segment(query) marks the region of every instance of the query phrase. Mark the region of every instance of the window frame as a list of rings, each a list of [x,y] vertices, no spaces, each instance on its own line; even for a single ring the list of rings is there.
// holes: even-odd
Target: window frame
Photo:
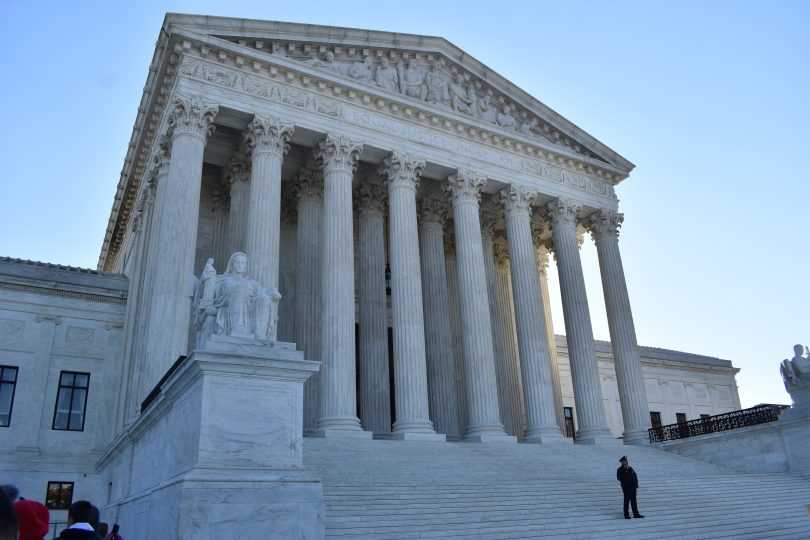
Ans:
[[[90,373],[69,371],[60,371],[58,389],[54,409],[52,424],[52,430],[59,431],[67,431],[80,432],[85,430],[87,403],[89,399],[89,395]],[[76,390],[85,390],[84,401],[82,411],[81,426],[77,430],[70,427],[73,414],[73,404]],[[68,419],[64,428],[56,426],[57,415],[59,412],[60,397],[63,390],[69,390],[71,393],[69,406],[67,410]],[[75,381],[77,376],[87,376],[87,381],[86,386],[76,386]],[[65,375],[72,375],[74,378],[72,385],[63,385],[62,380]]]
[[[6,424],[0,423],[0,427],[6,428],[11,426],[11,421],[13,410],[14,400],[16,392],[16,386],[19,375],[19,366],[0,365],[0,388],[4,385],[11,385],[11,397],[7,414],[8,420]],[[12,382],[3,380],[3,376],[6,370],[14,370],[14,381]]]
[[[680,424],[684,423],[688,422],[686,413],[678,412],[676,412],[676,423]]]
[[[660,411],[650,411],[651,427],[654,429],[662,427],[661,415]]]
[[[61,481],[48,481],[46,489],[45,502],[45,506],[50,510],[68,510],[72,504],[72,502],[75,486],[75,482]],[[60,499],[64,489],[64,486],[69,485],[70,487],[70,496],[66,506],[54,505],[50,500],[50,491],[52,485],[59,485],[59,489],[58,493],[60,496],[57,498]]]

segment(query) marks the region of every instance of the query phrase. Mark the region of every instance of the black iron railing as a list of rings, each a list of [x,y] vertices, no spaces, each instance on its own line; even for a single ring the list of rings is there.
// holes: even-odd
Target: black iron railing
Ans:
[[[790,406],[784,405],[764,404],[750,408],[669,425],[648,429],[650,442],[651,443],[680,439],[719,432],[766,423],[778,420],[780,412]]]

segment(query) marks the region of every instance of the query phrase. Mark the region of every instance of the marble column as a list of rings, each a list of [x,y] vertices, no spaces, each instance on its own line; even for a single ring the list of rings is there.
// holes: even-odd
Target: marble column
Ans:
[[[450,303],[446,270],[444,244],[444,225],[447,219],[448,209],[446,203],[433,199],[422,199],[419,205],[419,240],[421,257],[422,291],[425,328],[425,340],[430,402],[430,416],[437,432],[445,434],[448,441],[460,441],[462,433],[459,418],[458,401],[455,389],[456,375],[449,307]]]
[[[280,232],[281,174],[284,154],[288,147],[287,142],[295,127],[276,118],[263,118],[256,115],[248,126],[246,142],[251,154],[251,169],[247,215],[245,247],[250,261],[250,272],[259,284],[267,290],[278,289]]]
[[[321,390],[316,435],[324,437],[371,438],[373,433],[362,431],[356,409],[354,256],[352,190],[352,178],[362,146],[343,136],[328,135],[319,145],[319,158],[323,164],[324,186],[323,237],[321,296]]]
[[[295,324],[296,325],[295,307],[297,303],[297,289],[295,288],[296,272],[295,262],[297,258],[297,204],[289,193],[282,197],[280,220],[279,284],[278,289],[282,298],[279,304],[278,309],[277,340],[284,342],[295,342],[296,336]]]
[[[359,321],[360,415],[363,428],[374,433],[374,438],[389,438],[391,434],[391,420],[388,333],[388,310],[386,292],[385,212],[387,200],[386,191],[382,185],[362,184],[358,190],[356,201],[357,205],[359,230]]]
[[[228,252],[227,257],[236,252],[247,252],[246,241],[246,230],[249,205],[250,173],[247,161],[244,156],[236,155],[230,161],[226,180],[230,186],[230,208],[228,216],[227,239]],[[225,269],[226,259],[218,262],[222,273]]]
[[[187,353],[192,293],[190,285],[193,276],[199,213],[203,154],[207,138],[213,130],[213,120],[218,111],[217,105],[205,103],[197,96],[190,97],[176,96],[170,115],[171,153],[166,180],[159,183],[155,219],[160,226],[155,249],[154,269],[149,320],[145,338],[147,346],[142,393],[144,397],[178,358]]]
[[[446,231],[444,239],[445,261],[445,270],[447,281],[449,318],[452,337],[453,363],[455,371],[454,389],[456,397],[458,414],[458,422],[460,434],[463,437],[468,421],[465,374],[458,292],[458,277],[454,236],[452,232]]]
[[[140,191],[132,220],[132,232],[135,236],[135,244],[133,248],[134,261],[129,276],[130,280],[127,298],[128,298],[125,319],[124,350],[121,357],[124,361],[120,364],[120,377],[116,384],[119,389],[116,409],[115,429],[119,430],[135,416],[137,409],[132,402],[132,394],[135,389],[136,368],[141,369],[137,364],[135,350],[139,341],[136,337],[137,322],[142,318],[145,298],[148,292],[144,289],[150,239],[151,235],[155,193],[157,184],[155,171],[150,171],[146,185]]]
[[[521,363],[524,402],[527,418],[524,442],[544,443],[549,442],[561,442],[563,438],[556,418],[552,379],[549,356],[549,346],[533,243],[531,233],[530,213],[535,194],[520,186],[510,186],[499,193],[499,202],[504,207],[511,269],[518,341]]]
[[[576,442],[587,444],[613,440],[611,432],[607,426],[591,322],[577,239],[576,215],[581,207],[566,199],[556,199],[543,208],[551,226],[559,277],[574,394],[578,428]]]
[[[515,434],[520,442],[525,434],[525,413],[516,330],[512,288],[507,246],[500,244],[495,244],[495,272],[498,300],[500,306],[501,320],[501,326],[503,330],[505,356],[504,360],[506,373],[508,403],[515,422]]]
[[[479,216],[479,200],[481,190],[487,180],[470,172],[460,170],[449,176],[446,190],[453,204],[454,226],[457,254],[459,305],[461,324],[468,420],[464,440],[480,442],[516,442],[516,438],[505,434],[500,419],[488,297]]]
[[[537,227],[532,230],[535,247],[536,259],[540,282],[541,293],[543,300],[543,307],[549,350],[549,357],[554,394],[555,410],[557,421],[563,435],[565,435],[565,425],[564,410],[559,373],[559,362],[557,354],[556,338],[553,326],[548,284],[549,251],[541,239],[543,227]]]
[[[397,439],[432,440],[445,440],[444,435],[436,434],[429,416],[429,409],[422,287],[416,205],[416,192],[425,162],[417,159],[410,155],[394,152],[385,159],[379,174],[387,178],[389,203],[389,247],[391,271],[392,306],[392,319],[396,412],[392,437]]]
[[[623,215],[607,210],[601,210],[588,216],[586,222],[596,244],[606,308],[624,427],[623,438],[625,444],[647,444],[650,425],[649,409],[632,313],[618,243],[619,229],[623,221]]]
[[[308,163],[299,171],[294,190],[294,195],[297,199],[297,226],[295,288],[296,292],[295,313],[295,341],[299,349],[303,351],[306,359],[321,361],[320,333],[321,285],[321,270],[323,194],[322,173],[315,163]],[[304,433],[309,434],[314,433],[319,408],[320,382],[321,372],[314,372],[304,384]]]
[[[484,213],[480,216],[481,226],[482,249],[484,257],[484,267],[487,285],[488,301],[492,328],[493,356],[495,364],[500,416],[501,421],[507,434],[517,436],[520,423],[516,418],[509,399],[509,384],[506,365],[506,343],[501,306],[498,295],[494,261],[494,237],[497,218],[493,215]]]

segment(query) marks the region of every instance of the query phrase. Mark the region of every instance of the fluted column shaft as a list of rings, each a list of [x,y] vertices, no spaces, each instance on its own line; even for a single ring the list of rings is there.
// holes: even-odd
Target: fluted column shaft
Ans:
[[[279,267],[281,185],[281,173],[284,154],[287,148],[287,142],[293,131],[293,126],[274,118],[267,119],[256,116],[248,126],[247,142],[251,150],[251,170],[245,241],[246,252],[251,262],[251,272],[256,280],[267,290],[278,289]]]
[[[613,439],[607,426],[601,388],[601,379],[598,371],[593,334],[577,239],[576,224],[576,214],[580,207],[568,201],[558,199],[548,204],[545,211],[551,225],[558,269],[566,332],[578,423],[577,442],[591,444],[603,439]]]
[[[322,279],[320,262],[322,245],[323,185],[320,171],[314,166],[302,168],[295,186],[295,195],[297,199],[297,226],[295,288],[296,293],[295,312],[295,340],[298,348],[304,352],[306,359],[321,361],[321,341],[320,321],[321,297],[320,292]],[[311,434],[315,430],[318,413],[320,386],[320,372],[314,372],[304,384],[304,433]]]
[[[534,195],[522,188],[513,186],[500,192],[500,201],[505,210],[506,227],[510,258],[518,342],[520,355],[524,402],[527,418],[524,442],[546,442],[563,440],[556,418],[552,379],[549,358],[549,346],[535,254],[531,233],[530,208]]]
[[[555,409],[558,424],[563,435],[565,435],[564,427],[565,425],[564,410],[559,373],[559,363],[557,354],[556,339],[553,326],[548,284],[548,274],[549,252],[547,248],[538,242],[537,236],[535,236],[535,245],[541,293],[543,300],[543,308],[546,325],[546,329],[549,346],[549,357],[554,395]]]
[[[498,295],[494,261],[494,228],[497,221],[492,215],[484,215],[480,217],[482,225],[481,232],[488,300],[492,330],[493,352],[495,367],[499,408],[501,421],[507,434],[517,436],[520,423],[515,417],[509,398],[509,383],[506,362],[506,337],[503,325],[503,317]]]
[[[371,437],[371,433],[362,431],[356,411],[355,331],[354,326],[354,252],[352,206],[352,176],[362,145],[351,142],[347,137],[328,136],[319,146],[319,155],[323,164],[324,182],[323,247],[321,292],[322,296],[321,313],[321,392],[316,434],[325,437]]]
[[[423,200],[420,205],[419,238],[420,245],[426,353],[430,402],[430,416],[437,432],[445,434],[448,440],[461,440],[460,416],[455,388],[455,366],[449,308],[450,304],[446,271],[444,244],[444,226],[447,216],[447,209],[444,203],[434,200]]]
[[[235,252],[247,252],[246,241],[247,218],[249,213],[250,189],[250,178],[244,158],[235,158],[231,161],[228,179],[230,186],[230,207],[228,217],[227,239],[228,251],[228,257]],[[253,261],[253,266],[256,266],[257,261]],[[224,264],[225,260],[219,264]]]
[[[507,381],[508,401],[511,413],[516,423],[516,435],[519,441],[522,440],[525,430],[525,411],[520,370],[520,364],[516,330],[513,297],[508,257],[508,248],[504,245],[495,245],[495,273],[498,297],[501,314],[501,324],[504,336],[506,377]]]
[[[618,243],[619,229],[623,220],[622,214],[603,210],[590,215],[587,224],[592,233],[597,249],[618,387],[624,427],[623,438],[625,444],[646,444],[648,440],[648,430],[650,426],[649,408],[632,314]]]
[[[416,207],[416,191],[425,163],[410,156],[395,152],[386,158],[380,173],[388,178],[389,202],[389,249],[391,260],[392,318],[393,333],[396,416],[393,428],[393,437],[409,439],[414,435],[430,434],[438,438],[444,437],[435,434],[429,413],[424,321]]]
[[[203,153],[208,135],[213,129],[212,123],[219,107],[204,103],[198,98],[176,97],[170,123],[171,133],[171,155],[166,180],[158,185],[158,199],[164,201],[157,204],[156,222],[160,224],[156,245],[152,286],[153,291],[146,338],[148,345],[142,391],[148,392],[177,358],[187,353],[191,304],[190,278],[193,274],[199,213]]]
[[[485,179],[466,172],[458,171],[448,178],[448,191],[453,203],[455,237],[456,243],[460,316],[462,330],[468,421],[465,438],[472,441],[505,440],[517,440],[506,435],[500,420],[489,307],[479,216],[479,198]]]
[[[390,437],[391,427],[390,386],[388,344],[388,323],[385,272],[386,261],[385,244],[385,189],[381,186],[361,185],[358,195],[359,246],[360,250],[359,288],[360,410],[360,415],[363,428],[379,438]]]

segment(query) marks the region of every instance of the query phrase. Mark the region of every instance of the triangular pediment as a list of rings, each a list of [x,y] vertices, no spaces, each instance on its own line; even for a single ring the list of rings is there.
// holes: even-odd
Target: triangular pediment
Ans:
[[[168,14],[164,26],[167,34],[186,33],[190,36],[202,36],[244,50],[245,55],[257,55],[265,60],[298,67],[353,87],[401,100],[403,104],[461,118],[466,122],[504,137],[508,137],[580,159],[610,166],[623,178],[634,168],[631,163],[527,93],[443,38],[427,36],[293,23],[174,14]]]

